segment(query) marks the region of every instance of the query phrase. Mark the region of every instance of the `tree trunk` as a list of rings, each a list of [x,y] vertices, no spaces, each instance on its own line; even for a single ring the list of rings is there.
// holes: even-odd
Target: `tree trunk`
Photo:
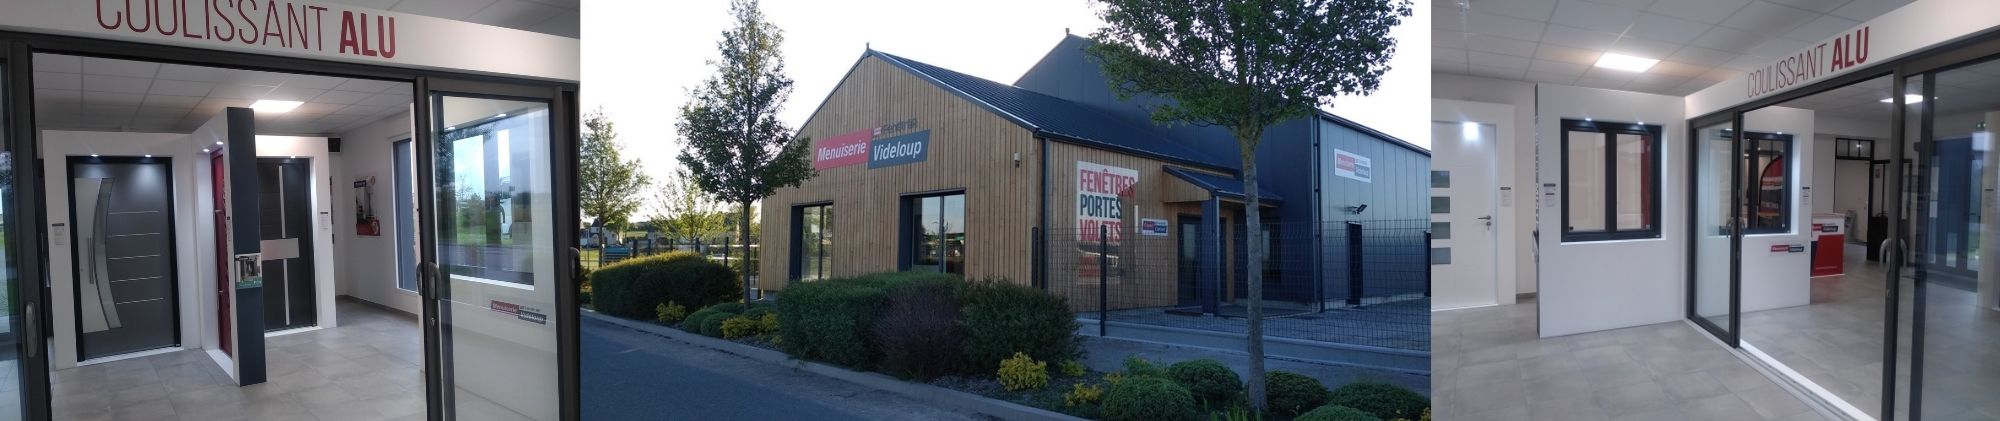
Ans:
[[[1261,228],[1255,149],[1255,138],[1243,141],[1240,150],[1245,203],[1244,220],[1247,246],[1246,267],[1247,301],[1247,352],[1249,359],[1247,392],[1252,413],[1261,413],[1267,408],[1263,332],[1263,270],[1266,251]]]
[[[750,274],[751,266],[748,259],[750,239],[750,225],[749,221],[751,202],[741,202],[739,210],[739,217],[738,230],[739,238],[737,242],[743,244],[743,252],[739,260],[742,264],[742,269],[739,274],[743,288],[743,295],[744,303],[748,304],[752,300]]]

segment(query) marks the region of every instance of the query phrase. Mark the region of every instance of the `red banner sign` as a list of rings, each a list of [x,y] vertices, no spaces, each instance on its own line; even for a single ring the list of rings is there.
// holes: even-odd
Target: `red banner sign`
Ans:
[[[863,129],[857,131],[822,139],[815,143],[813,162],[815,170],[822,170],[869,162],[869,143],[874,133],[874,129]]]

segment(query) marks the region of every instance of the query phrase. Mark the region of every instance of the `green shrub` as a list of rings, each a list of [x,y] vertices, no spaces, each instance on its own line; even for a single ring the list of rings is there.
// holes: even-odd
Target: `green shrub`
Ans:
[[[656,308],[657,320],[663,323],[677,323],[687,318],[687,308],[677,303],[670,302],[661,304]]]
[[[705,309],[733,314],[741,314],[745,312],[745,305],[739,302],[723,302],[721,303],[716,303],[707,307]]]
[[[1136,355],[1128,355],[1122,362],[1122,372],[1128,377],[1160,377],[1165,375],[1165,371],[1156,363],[1152,362]]]
[[[1105,421],[1194,420],[1198,415],[1197,404],[1187,389],[1166,378],[1156,377],[1138,377],[1126,379],[1110,389],[1103,399],[1102,415]]]
[[[967,334],[966,349],[968,362],[984,365],[975,369],[985,371],[993,369],[992,365],[1016,352],[1023,352],[1032,358],[1042,361],[1063,361],[1081,357],[1081,344],[1075,334],[1075,317],[1066,300],[1033,288],[1009,282],[1001,278],[969,283],[960,289],[959,297],[963,307],[961,311]]]
[[[776,312],[766,312],[757,318],[757,329],[760,335],[770,335],[779,333],[781,325]]]
[[[590,281],[593,303],[597,311],[610,315],[634,319],[657,319],[656,308],[659,303],[674,302],[693,308],[701,308],[717,303],[739,300],[741,296],[741,285],[735,272],[700,255],[690,252],[672,252],[659,255],[622,261],[592,272]]]
[[[1325,405],[1300,415],[1292,421],[1381,421],[1382,419],[1365,411],[1345,406],[1333,405]]]
[[[878,280],[864,277],[833,279],[795,284],[787,287],[777,305],[782,349],[788,354],[801,359],[820,361],[851,367],[862,367],[875,360],[875,354],[865,335],[887,300],[887,293]]]
[[[939,375],[960,372],[967,366],[963,349],[964,329],[959,320],[960,311],[953,292],[962,282],[953,278],[902,281],[887,288],[887,303],[869,331],[869,339],[880,353],[880,370],[891,375],[927,380]]]
[[[731,339],[759,334],[757,330],[757,321],[745,316],[739,315],[735,316],[731,316],[723,320],[720,326],[721,337]]]
[[[1423,395],[1398,386],[1376,382],[1356,382],[1342,386],[1333,392],[1327,404],[1333,406],[1342,406],[1360,410],[1385,420],[1398,419],[1418,419],[1430,403],[1430,399]]]
[[[1070,407],[1089,404],[1094,404],[1101,401],[1104,391],[1102,387],[1095,385],[1088,385],[1080,382],[1074,384],[1073,389],[1069,392],[1065,394],[1065,406]]]
[[[1267,409],[1271,412],[1285,416],[1295,416],[1306,411],[1325,404],[1330,393],[1319,381],[1300,374],[1282,371],[1273,371],[1268,374],[1266,383]]]
[[[1001,361],[998,371],[998,380],[1006,390],[1013,391],[1032,389],[1038,389],[1046,386],[1049,379],[1046,362],[1037,361],[1023,353],[1017,352],[1011,357]]]
[[[1084,364],[1077,360],[1072,359],[1063,361],[1059,365],[1060,372],[1064,377],[1077,378],[1082,377],[1088,372],[1088,368]]]
[[[1209,359],[1196,359],[1173,364],[1166,369],[1167,377],[1188,388],[1195,398],[1212,406],[1232,401],[1243,391],[1243,382],[1238,374],[1217,360]]]
[[[716,315],[703,319],[699,327],[699,334],[711,337],[723,337],[723,326],[726,321],[737,316],[730,315],[725,313],[717,313]]]

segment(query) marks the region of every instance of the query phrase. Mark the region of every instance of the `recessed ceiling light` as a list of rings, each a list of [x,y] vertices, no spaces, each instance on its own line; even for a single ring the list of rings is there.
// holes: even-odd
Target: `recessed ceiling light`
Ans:
[[[258,112],[277,113],[284,113],[292,110],[303,104],[301,101],[263,100],[258,100],[250,107]]]
[[[215,145],[220,146],[224,144],[224,142],[222,141],[217,141],[216,140]]]
[[[449,126],[445,128],[447,129],[445,130],[455,130],[455,126]]]
[[[1912,104],[1921,103],[1925,100],[1921,95],[1915,94],[1905,94],[1905,104]],[[1893,103],[1893,98],[1884,98],[1878,102],[1887,103]]]
[[[1475,122],[1467,121],[1462,123],[1462,136],[1465,140],[1472,141],[1476,141],[1480,140],[1480,135],[1479,124]]]
[[[1659,62],[1659,60],[1608,52],[1601,55],[1599,59],[1594,66],[1634,72],[1644,72]]]

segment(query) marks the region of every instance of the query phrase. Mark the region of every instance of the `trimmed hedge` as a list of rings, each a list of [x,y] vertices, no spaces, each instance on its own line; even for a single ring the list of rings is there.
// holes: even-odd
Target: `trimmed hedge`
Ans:
[[[595,309],[602,313],[625,318],[649,320],[657,317],[655,310],[660,303],[675,302],[691,308],[698,308],[741,299],[741,284],[735,271],[696,253],[682,251],[622,261],[591,272],[589,281]]]
[[[1103,420],[1110,421],[1194,420],[1199,414],[1197,404],[1189,391],[1171,380],[1159,377],[1139,377],[1124,380],[1112,388],[1103,398],[1102,410]]]
[[[940,375],[962,372],[966,365],[962,349],[965,335],[959,316],[960,308],[953,294],[960,283],[953,279],[933,279],[908,280],[888,287],[886,305],[870,329],[868,338],[881,353],[879,368],[885,373],[901,377],[927,380]]]
[[[1367,412],[1351,407],[1335,405],[1329,405],[1316,408],[1293,419],[1293,421],[1380,421],[1384,419]]]
[[[975,371],[991,371],[997,369],[999,362],[1017,352],[1021,352],[1038,361],[1065,361],[1079,358],[1082,354],[1081,342],[1074,334],[1077,327],[1074,314],[1066,300],[1031,287],[995,279],[966,283],[959,294],[967,336],[966,345],[967,358],[975,365]]]
[[[1318,380],[1300,374],[1283,371],[1273,371],[1268,374],[1266,385],[1268,411],[1287,416],[1295,416],[1327,403],[1330,393]]]
[[[781,328],[780,336],[783,350],[788,354],[803,359],[821,361],[848,367],[863,367],[875,360],[876,352],[867,340],[867,333],[889,296],[878,279],[864,278],[832,279],[795,284],[785,288],[777,307]]]
[[[1213,407],[1235,400],[1244,390],[1243,382],[1238,374],[1219,361],[1212,359],[1196,359],[1173,364],[1166,369],[1166,376],[1188,388],[1195,398]]]
[[[1401,387],[1377,382],[1355,382],[1342,386],[1334,391],[1327,403],[1332,406],[1342,406],[1361,410],[1384,420],[1397,419],[1418,419],[1430,404],[1430,399],[1423,395]]]

